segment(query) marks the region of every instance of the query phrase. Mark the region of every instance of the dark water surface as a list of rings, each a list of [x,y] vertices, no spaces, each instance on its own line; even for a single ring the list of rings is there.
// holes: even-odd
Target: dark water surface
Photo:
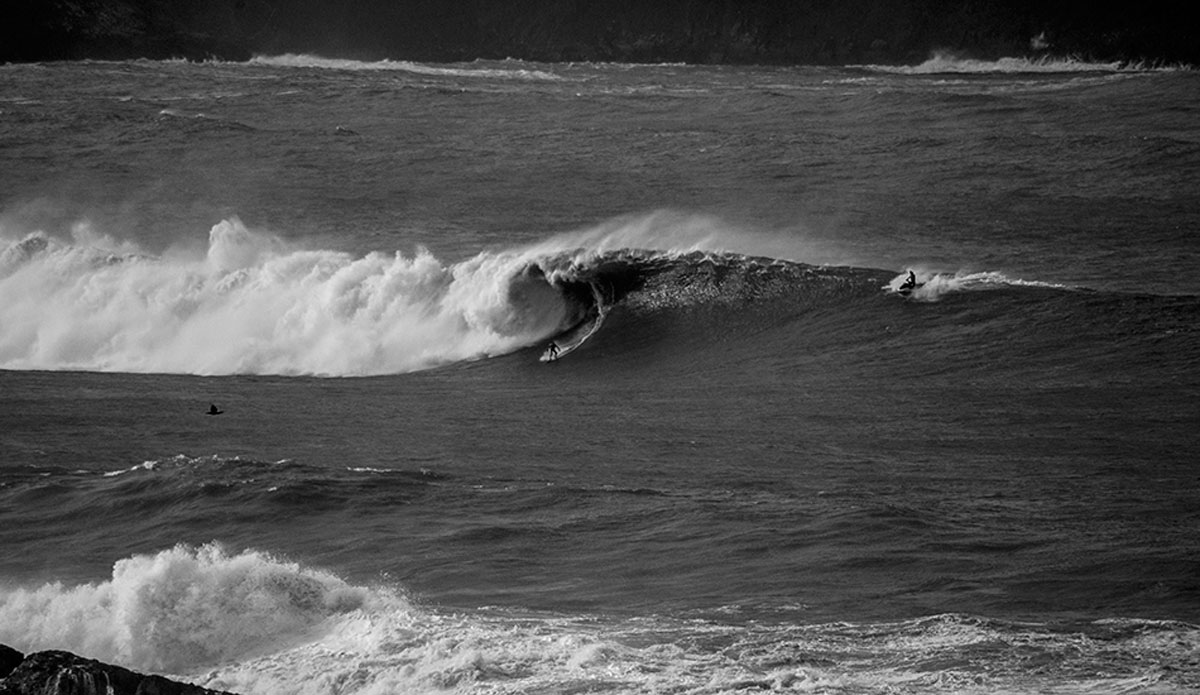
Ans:
[[[59,648],[245,693],[532,692],[1194,692],[1200,689],[1200,474],[1195,467],[1200,405],[1199,91],[1192,71],[1138,71],[1078,64],[962,64],[960,72],[874,68],[808,69],[593,65],[346,63],[291,56],[245,64],[73,63],[0,67],[0,642],[22,649]],[[536,360],[548,340],[582,322],[595,332],[557,363]],[[923,285],[907,297],[894,292],[910,267]]]

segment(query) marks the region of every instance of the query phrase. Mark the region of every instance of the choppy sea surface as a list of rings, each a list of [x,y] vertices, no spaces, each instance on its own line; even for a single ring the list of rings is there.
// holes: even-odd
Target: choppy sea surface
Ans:
[[[87,62],[0,66],[0,642],[24,651],[55,648],[238,693],[1200,693],[1200,77],[1190,69],[1052,61],[935,59],[916,67],[785,68],[487,62],[445,65],[274,56],[243,63]],[[561,358],[539,360],[552,340]],[[899,291],[911,269],[919,286]]]

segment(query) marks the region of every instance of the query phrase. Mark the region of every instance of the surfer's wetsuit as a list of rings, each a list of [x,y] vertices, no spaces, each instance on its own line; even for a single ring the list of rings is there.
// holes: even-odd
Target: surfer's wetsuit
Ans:
[[[916,284],[916,280],[915,273],[910,270],[909,273],[908,278],[904,281],[900,287],[900,289],[911,289],[915,288]]]
[[[553,358],[557,357],[559,352],[559,348],[556,342],[551,342],[548,348],[550,356]]]

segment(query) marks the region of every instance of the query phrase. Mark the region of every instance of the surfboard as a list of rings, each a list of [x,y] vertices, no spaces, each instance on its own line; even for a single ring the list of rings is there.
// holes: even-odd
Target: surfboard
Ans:
[[[925,283],[917,283],[916,285],[909,287],[900,287],[895,290],[895,293],[905,297],[909,296],[917,289],[923,287]]]

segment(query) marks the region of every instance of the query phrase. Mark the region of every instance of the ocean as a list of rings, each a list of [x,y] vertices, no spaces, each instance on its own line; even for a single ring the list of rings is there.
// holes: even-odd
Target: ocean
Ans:
[[[359,62],[289,54],[244,62],[72,62],[0,66],[0,642],[25,652],[54,648],[235,693],[1184,693],[1200,691],[1200,80],[1188,67],[936,57],[918,66],[779,67],[597,64]]]

